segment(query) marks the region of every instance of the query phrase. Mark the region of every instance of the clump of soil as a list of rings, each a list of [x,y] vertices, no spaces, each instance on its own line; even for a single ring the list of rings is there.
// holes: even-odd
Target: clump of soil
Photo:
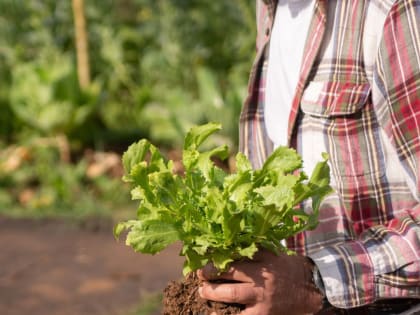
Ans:
[[[172,315],[176,314],[183,315],[209,315],[213,312],[222,315],[230,315],[239,314],[244,309],[243,305],[219,303],[218,302],[208,301],[201,298],[198,293],[198,289],[200,285],[200,281],[194,272],[179,281],[171,281],[164,290],[163,295],[163,315]]]

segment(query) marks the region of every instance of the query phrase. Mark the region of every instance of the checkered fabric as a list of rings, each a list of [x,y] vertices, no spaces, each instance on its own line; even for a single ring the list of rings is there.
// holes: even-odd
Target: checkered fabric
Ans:
[[[352,308],[391,298],[420,298],[420,0],[318,0],[310,27],[296,91],[289,117],[288,145],[297,149],[309,170],[320,160],[322,151],[330,155],[332,185],[335,191],[322,203],[320,223],[315,230],[299,234],[287,242],[290,248],[313,259],[320,269],[329,302],[338,308]],[[240,117],[240,149],[250,158],[255,168],[260,167],[272,149],[264,124],[264,99],[269,40],[276,6],[276,0],[257,0],[257,51],[249,82],[249,92]],[[311,212],[310,203],[303,206]]]

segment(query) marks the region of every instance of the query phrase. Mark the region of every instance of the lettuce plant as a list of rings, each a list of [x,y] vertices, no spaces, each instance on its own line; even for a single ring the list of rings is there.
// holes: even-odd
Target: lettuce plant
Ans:
[[[226,270],[231,262],[245,257],[251,259],[261,246],[276,253],[287,250],[280,241],[302,231],[315,228],[322,199],[331,191],[327,157],[317,164],[310,178],[302,171],[302,159],[294,150],[286,147],[279,147],[270,155],[261,169],[254,170],[249,161],[241,152],[236,155],[236,172],[227,173],[213,162],[213,158],[225,159],[230,154],[226,145],[207,150],[199,150],[205,140],[222,126],[217,123],[210,123],[192,128],[185,137],[182,162],[186,171],[181,175],[173,173],[173,160],[166,161],[160,151],[145,138],[130,146],[123,156],[123,164],[125,171],[123,180],[132,184],[132,198],[140,201],[136,219],[118,223],[113,230],[117,239],[123,230],[128,230],[125,243],[137,251],[148,254],[156,254],[174,242],[181,241],[182,245],[181,255],[185,256],[183,275],[202,267],[211,261],[219,271]],[[300,203],[311,197],[312,209],[310,213],[303,211]]]

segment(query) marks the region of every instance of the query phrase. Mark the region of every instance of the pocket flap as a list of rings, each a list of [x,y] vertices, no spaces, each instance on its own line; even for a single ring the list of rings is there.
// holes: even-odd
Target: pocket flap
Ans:
[[[305,113],[316,116],[327,117],[349,115],[358,112],[366,103],[370,94],[371,88],[369,83],[358,84],[341,82],[315,81],[310,83],[303,93],[301,104],[301,110]]]

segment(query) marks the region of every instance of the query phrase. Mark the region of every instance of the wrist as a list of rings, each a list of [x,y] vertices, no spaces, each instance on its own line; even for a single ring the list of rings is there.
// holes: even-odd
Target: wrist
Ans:
[[[307,278],[309,285],[309,295],[310,295],[309,299],[312,303],[317,312],[325,308],[329,305],[326,295],[325,286],[318,268],[314,262],[309,258],[307,258],[309,273]]]

